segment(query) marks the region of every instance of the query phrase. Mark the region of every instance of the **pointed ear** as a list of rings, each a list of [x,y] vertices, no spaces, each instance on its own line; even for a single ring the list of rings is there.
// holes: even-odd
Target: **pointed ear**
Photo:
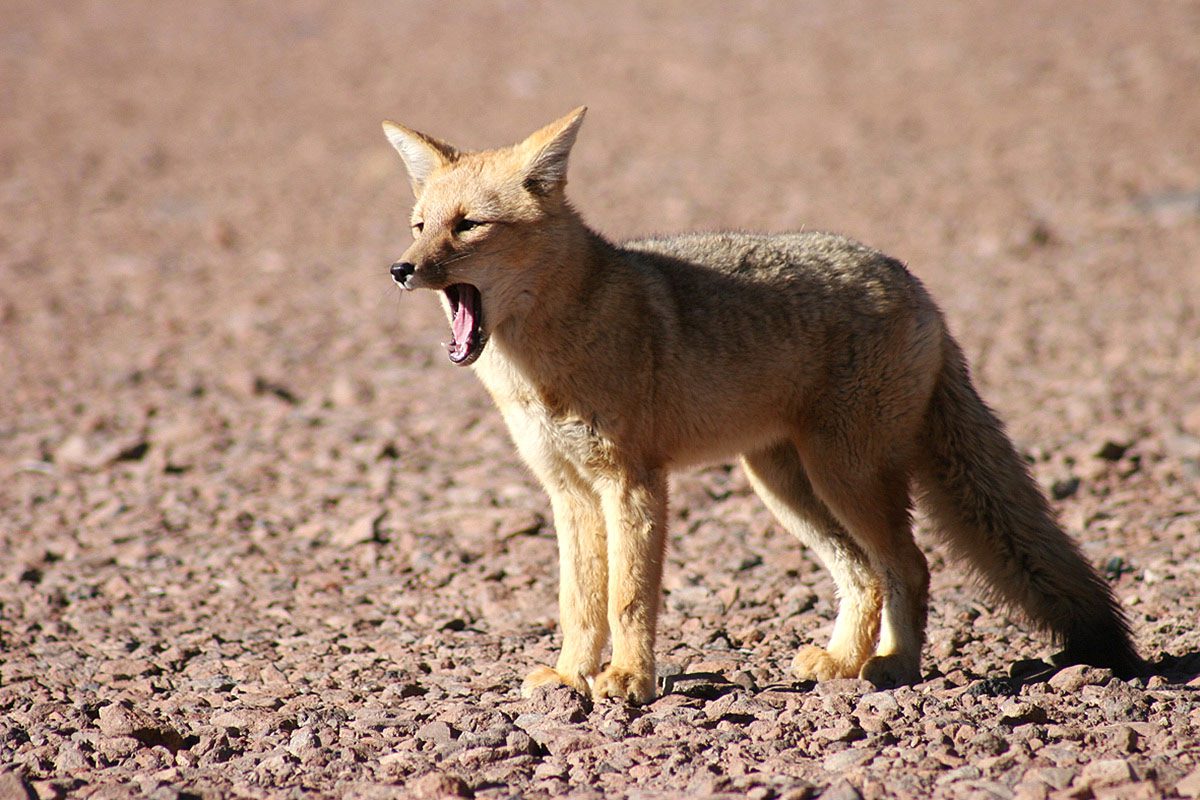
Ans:
[[[424,183],[432,172],[453,162],[458,156],[457,150],[446,143],[391,121],[384,121],[382,125],[385,135],[404,161],[415,194],[420,194]]]
[[[518,146],[527,154],[525,186],[535,194],[544,194],[565,184],[568,158],[587,109],[582,106],[563,117],[532,134]]]

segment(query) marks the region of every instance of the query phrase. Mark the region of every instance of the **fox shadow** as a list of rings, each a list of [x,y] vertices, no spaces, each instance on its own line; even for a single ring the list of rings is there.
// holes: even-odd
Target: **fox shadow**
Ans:
[[[682,672],[660,676],[658,686],[661,695],[675,694],[707,701],[715,700],[727,694],[740,690],[756,693],[765,691],[806,693],[813,690],[817,684],[811,680],[760,686],[741,680],[733,680],[718,672]],[[1008,676],[970,675],[966,691],[971,694],[989,696],[1016,696],[1024,687],[1048,682],[1052,677],[1071,665],[1067,663],[1054,663],[1053,657],[1050,662],[1034,659],[1013,662]],[[1180,655],[1162,654],[1155,660],[1147,661],[1143,675],[1133,680],[1144,683],[1155,677],[1163,677],[1169,687],[1181,688],[1200,676],[1200,650]],[[926,680],[937,678],[939,674],[925,675]],[[883,690],[892,687],[878,687]]]

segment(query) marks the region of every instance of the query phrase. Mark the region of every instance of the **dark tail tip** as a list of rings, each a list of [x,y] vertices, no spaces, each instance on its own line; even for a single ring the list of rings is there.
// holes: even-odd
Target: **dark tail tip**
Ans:
[[[1129,630],[1123,623],[1114,623],[1092,627],[1084,631],[1077,631],[1064,636],[1065,649],[1052,659],[1059,666],[1082,664],[1111,669],[1115,676],[1124,679],[1147,677],[1150,672],[1149,666],[1138,654],[1130,638]]]

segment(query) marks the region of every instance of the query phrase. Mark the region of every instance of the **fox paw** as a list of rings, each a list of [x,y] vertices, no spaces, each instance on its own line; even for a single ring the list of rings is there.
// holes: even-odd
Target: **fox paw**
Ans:
[[[844,664],[836,660],[823,648],[809,644],[798,651],[792,663],[792,673],[795,678],[802,681],[824,681],[839,678],[854,677],[855,671],[847,668]]]
[[[910,685],[920,682],[921,677],[918,666],[909,659],[903,657],[898,654],[872,656],[864,663],[858,676],[873,684],[879,689],[894,688],[899,686]]]
[[[647,674],[637,673],[620,668],[609,666],[596,678],[593,689],[594,698],[614,698],[637,704],[643,704],[655,699],[655,682],[653,672]]]
[[[542,666],[537,668],[528,674],[522,683],[521,694],[523,698],[531,698],[536,690],[541,687],[567,686],[579,692],[585,696],[590,696],[591,692],[586,680],[579,678],[573,679],[549,667]]]

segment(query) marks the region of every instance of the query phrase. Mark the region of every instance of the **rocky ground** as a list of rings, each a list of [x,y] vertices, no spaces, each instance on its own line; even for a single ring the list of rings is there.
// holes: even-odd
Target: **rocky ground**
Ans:
[[[622,4],[26,2],[0,7],[0,682],[0,798],[573,797],[1200,797],[1200,144],[1200,5],[1179,2],[881,3]],[[678,476],[660,640],[662,697],[644,708],[586,701],[564,689],[520,700],[520,677],[556,652],[556,557],[547,501],[514,456],[499,419],[469,371],[451,367],[437,343],[448,334],[431,297],[399,297],[385,269],[407,244],[408,184],[377,123],[390,116],[474,148],[512,141],[582,102],[592,109],[572,160],[572,197],[596,227],[615,236],[691,228],[836,229],[901,256],[942,301],[987,397],[1000,410],[1071,532],[1115,585],[1156,675],[1130,682],[1090,668],[1051,669],[1051,646],[984,601],[958,568],[931,549],[934,592],[924,683],[881,693],[857,681],[794,685],[786,671],[796,647],[829,635],[832,584],[810,557],[774,525],[738,471],[719,467]]]

